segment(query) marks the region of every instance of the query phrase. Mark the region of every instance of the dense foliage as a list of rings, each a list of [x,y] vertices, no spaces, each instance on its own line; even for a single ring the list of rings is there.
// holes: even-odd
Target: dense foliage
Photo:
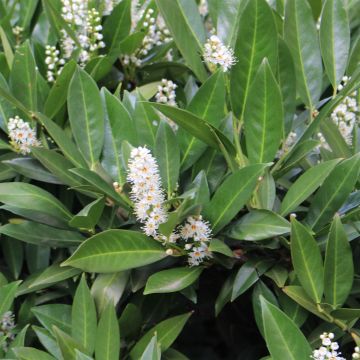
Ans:
[[[358,261],[360,254],[360,91],[360,0],[0,0],[0,235],[0,358],[33,360],[202,359],[255,359],[287,360],[360,358],[360,270]]]

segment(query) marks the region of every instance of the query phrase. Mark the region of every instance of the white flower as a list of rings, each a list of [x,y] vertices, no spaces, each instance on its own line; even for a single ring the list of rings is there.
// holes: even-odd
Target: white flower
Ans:
[[[176,101],[176,95],[175,90],[177,86],[173,81],[165,79],[162,79],[161,85],[158,86],[158,90],[156,94],[155,95],[156,102],[166,104],[170,106],[177,106]],[[165,116],[164,117],[161,113],[161,118],[167,122],[175,132],[178,128],[178,125],[170,119]]]
[[[37,147],[41,145],[39,141],[37,140],[36,135],[36,131],[30,127],[30,125],[17,116],[14,118],[9,118],[8,124],[9,136],[11,140],[11,144],[15,151],[19,152],[24,155],[25,155],[31,152],[31,147]]]
[[[279,158],[288,152],[295,143],[297,139],[297,135],[295,132],[291,131],[283,144],[282,149],[278,150],[276,157]]]
[[[114,7],[116,6],[119,1],[120,0],[105,0],[104,2],[104,6],[103,15],[110,15],[113,10]]]
[[[199,5],[198,5],[200,16],[201,14],[204,18],[208,13],[209,11],[208,9],[208,5],[207,0],[200,0]]]
[[[211,231],[209,223],[203,220],[201,215],[196,217],[188,217],[185,224],[181,227],[180,232],[181,237],[186,240],[192,239],[197,242],[208,242],[211,237]]]
[[[204,47],[204,59],[206,62],[221,66],[223,72],[227,72],[237,61],[231,48],[224,45],[221,41],[216,35],[212,35],[207,41]]]
[[[134,211],[137,217],[137,219],[144,223],[143,229],[146,235],[156,237],[158,236],[158,226],[167,221],[167,213],[163,205],[165,198],[161,185],[161,181],[156,160],[151,154],[149,150],[145,147],[139,147],[132,150],[128,166],[128,173],[127,180],[132,185],[131,198],[134,202]]]
[[[354,353],[352,354],[352,358],[355,359],[360,359],[360,349],[357,345],[354,349]]]
[[[54,82],[57,76],[61,73],[62,69],[63,66],[65,62],[64,59],[60,58],[60,52],[55,46],[51,46],[47,45],[46,47],[45,54],[46,54],[45,63],[47,66],[47,78],[48,82]]]
[[[13,330],[15,327],[14,314],[10,311],[6,311],[2,316],[0,320],[0,337],[3,338],[1,345],[4,351],[7,351],[8,343],[10,341],[14,340],[15,336],[13,332]]]
[[[333,333],[327,333],[325,332],[319,336],[322,342],[322,346],[318,349],[314,350],[312,355],[311,358],[315,360],[346,360],[345,358],[341,357],[341,353],[336,351],[339,347],[338,343],[331,341],[335,338]]]
[[[198,246],[194,246],[189,253],[188,260],[188,264],[191,266],[197,266],[201,264],[205,259],[211,257],[210,250],[209,252],[207,244],[202,243]]]

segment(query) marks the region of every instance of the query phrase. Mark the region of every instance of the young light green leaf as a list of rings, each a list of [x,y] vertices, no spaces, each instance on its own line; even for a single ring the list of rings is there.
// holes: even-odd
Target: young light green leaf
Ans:
[[[273,360],[282,360],[285,358],[289,360],[301,360],[309,358],[312,352],[311,348],[305,337],[295,323],[278,308],[269,302],[263,297],[261,297],[262,317],[264,326],[266,343]]]
[[[209,220],[212,226],[214,235],[231,221],[234,217],[241,209],[250,198],[259,178],[267,165],[257,164],[255,165],[251,165],[243,168],[230,175],[221,185],[217,190],[210,202],[204,207],[204,214],[207,220]]]
[[[317,32],[310,7],[307,1],[290,0],[286,2],[285,17],[285,30],[284,28],[285,39],[294,60],[296,74],[297,88],[302,101],[311,109],[315,107],[321,94],[322,86],[322,64]]]
[[[360,170],[360,153],[359,153],[348,159],[343,161],[334,168],[330,174],[325,180],[321,187],[312,200],[311,205],[306,218],[306,221],[316,232],[331,219],[335,213],[343,204],[352,190],[358,178]]]
[[[100,95],[95,81],[83,70],[77,68],[71,81],[69,88],[67,101],[68,105],[69,118],[73,135],[82,155],[92,167],[99,159],[102,150],[104,139],[104,118]]]
[[[281,207],[280,213],[283,217],[288,214],[309,197],[323,182],[334,168],[339,161],[339,159],[335,159],[322,163],[310,168],[295,181],[291,186],[285,196],[282,202]]]
[[[180,165],[180,151],[174,131],[171,128],[165,121],[161,121],[156,137],[155,150],[155,155],[159,166],[161,179],[166,192],[168,198],[171,198],[172,194],[176,187],[178,182],[179,173]]]
[[[232,238],[240,240],[247,240],[254,241],[268,239],[275,236],[285,234],[290,232],[290,224],[287,220],[275,213],[268,210],[253,210],[245,215],[232,226],[228,234]]]
[[[167,256],[163,247],[157,242],[139,232],[126,230],[108,230],[93,236],[85,241],[74,253],[71,257],[62,264],[62,266],[72,266],[90,272],[116,272],[146,265],[160,260]]]
[[[195,2],[186,0],[173,0],[171,3],[166,0],[156,0],[156,3],[171,33],[178,48],[182,54],[187,64],[201,81],[204,82],[207,77],[205,69],[200,57],[200,55],[203,51],[203,45],[205,42],[205,31]]]
[[[264,59],[258,70],[256,75],[248,91],[248,98],[245,104],[244,119],[245,135],[247,152],[250,163],[263,163],[272,161],[276,154],[284,133],[283,106],[281,92],[269,65],[268,61]]]
[[[96,334],[97,328],[97,318],[95,304],[87,285],[85,275],[83,275],[75,293],[72,308],[72,337],[82,345],[83,349],[86,349],[85,353],[91,355],[95,347]]]
[[[327,243],[324,267],[324,290],[326,302],[336,308],[342,306],[346,300],[352,288],[354,273],[354,267],[351,248],[345,231],[338,215],[336,215],[331,226],[329,236]]]
[[[115,311],[114,304],[108,303],[101,315],[97,331],[96,341],[95,348],[95,355],[97,360],[118,360],[120,355],[120,333],[119,326]]]
[[[165,293],[176,292],[181,290],[189,286],[195,282],[199,277],[204,268],[200,267],[179,267],[165,270],[158,272],[152,275],[148,278],[144,292],[145,295],[156,293]]]
[[[242,12],[239,22],[238,33],[235,48],[235,55],[238,61],[231,69],[230,78],[230,97],[233,111],[237,117],[242,117],[246,103],[249,97],[249,89],[256,72],[264,58],[268,58],[269,63],[272,69],[275,69],[277,50],[277,32],[274,18],[271,9],[265,0],[254,0],[248,1],[245,8]]]
[[[161,352],[163,352],[169,348],[178,336],[182,330],[192,313],[187,313],[185,314],[176,316],[165,320],[158,324],[152,328],[137,342],[133,348],[130,353],[130,358],[133,360],[139,359],[143,353],[155,333],[156,333],[158,337],[158,341],[161,347]]]
[[[13,349],[13,351],[16,355],[16,357],[20,360],[55,360],[55,358],[47,353],[46,352],[29,347],[18,347]]]
[[[320,43],[323,61],[327,75],[334,89],[338,86],[346,69],[350,46],[350,29],[349,22],[344,2],[343,0],[326,0],[324,4],[321,16],[320,33]]]
[[[324,276],[323,261],[321,255],[320,248],[311,234],[308,229],[294,218],[292,218],[291,225],[291,255],[295,272],[299,281],[307,293],[316,303],[320,303],[322,298],[324,287]]]

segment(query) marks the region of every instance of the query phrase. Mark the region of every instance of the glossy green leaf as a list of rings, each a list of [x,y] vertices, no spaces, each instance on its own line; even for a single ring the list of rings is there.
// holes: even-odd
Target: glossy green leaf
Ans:
[[[0,25],[0,37],[5,55],[8,67],[11,70],[13,62],[14,56],[12,49],[5,31],[4,30]]]
[[[166,121],[162,121],[159,127],[156,138],[155,149],[155,156],[157,160],[159,166],[162,183],[165,190],[168,198],[172,196],[173,191],[177,188],[179,174],[180,164],[180,150],[177,142],[177,138],[174,132],[170,126]]]
[[[204,207],[204,216],[211,223],[214,235],[232,220],[250,198],[255,187],[258,181],[259,176],[262,174],[266,165],[258,164],[256,165],[251,165],[241,169],[227,177],[225,180],[217,190],[210,202]]]
[[[104,118],[100,95],[95,81],[84,71],[78,68],[75,72],[70,84],[68,94],[68,106],[69,118],[73,135],[82,155],[92,167],[99,159],[102,150],[104,139]]]
[[[232,238],[239,240],[249,240],[254,241],[268,239],[275,236],[285,234],[290,232],[290,224],[287,220],[275,213],[268,210],[254,210],[245,215],[232,226],[228,234]]]
[[[161,347],[161,352],[163,352],[169,348],[176,339],[182,330],[192,313],[187,313],[185,314],[176,316],[165,320],[161,322],[152,328],[137,342],[133,348],[130,353],[130,358],[134,360],[139,359],[150,341],[155,333],[157,333],[158,341]]]
[[[30,43],[27,41],[18,47],[16,51],[10,76],[10,85],[13,95],[29,110],[37,111],[37,85],[36,80],[37,76],[36,71],[36,64],[31,50]]]
[[[207,75],[200,56],[203,50],[203,45],[205,42],[205,32],[195,1],[183,0],[173,0],[171,3],[167,0],[156,0],[156,3],[172,35],[177,46],[184,58],[187,64],[196,75],[200,81],[205,82]]]
[[[269,65],[268,61],[265,59],[260,66],[248,92],[248,98],[245,104],[244,119],[246,145],[248,158],[251,163],[263,163],[272,161],[277,153],[284,132],[283,117],[283,106],[281,92]]]
[[[62,356],[64,359],[71,360],[76,360],[76,349],[83,351],[83,350],[80,344],[78,343],[71,337],[66,333],[61,330],[55,326],[53,326],[53,331],[56,337],[57,342],[61,351]]]
[[[81,344],[87,354],[91,355],[95,348],[95,341],[97,337],[97,318],[95,304],[87,285],[85,275],[83,275],[75,293],[72,308],[72,337]]]
[[[0,201],[7,205],[42,212],[54,218],[62,223],[66,223],[71,217],[70,213],[61,202],[48,192],[36,186],[29,184],[17,182],[12,183],[0,183]]]
[[[235,277],[232,289],[231,301],[237,300],[236,299],[253,285],[260,278],[253,263],[247,262],[241,266]]]
[[[238,61],[231,69],[230,78],[230,97],[233,111],[237,117],[242,117],[249,95],[250,86],[253,80],[257,70],[265,57],[267,58],[272,69],[275,68],[277,52],[277,31],[273,15],[271,9],[265,0],[253,0],[247,2],[246,8],[242,11],[240,19],[237,38],[235,46],[235,55]]]
[[[340,219],[339,216],[336,215],[331,226],[329,236],[327,243],[324,267],[324,290],[326,302],[334,307],[339,307],[345,302],[352,288],[354,273],[354,267],[351,248],[345,231]]]
[[[188,106],[187,110],[214,126],[218,127],[222,118],[224,117],[225,99],[225,79],[223,73],[219,70],[207,79],[194,96]],[[184,130],[181,127],[178,132],[180,145],[183,153],[181,163],[182,170],[188,169],[201,155],[206,150],[206,145],[195,137],[190,135]]]
[[[1,286],[0,289],[0,315],[2,315],[10,309],[15,298],[16,293],[17,289],[21,282],[22,281],[17,281]]]
[[[282,202],[281,207],[280,214],[284,216],[288,214],[304,201],[321,185],[331,172],[339,161],[338,159],[334,159],[317,165],[309,169],[296,180],[291,186],[287,192]]]
[[[199,277],[204,268],[201,267],[179,267],[160,271],[152,275],[148,278],[144,292],[145,295],[156,293],[165,293],[176,292],[181,290],[189,286],[195,282]]]
[[[323,261],[321,255],[320,249],[318,245],[308,229],[298,221],[293,218],[291,222],[291,256],[295,272],[299,281],[307,293],[316,303],[320,303],[323,294],[324,286],[324,276]]]
[[[95,355],[97,360],[118,360],[120,353],[120,333],[118,321],[116,315],[115,309],[113,304],[109,303],[104,310],[101,315],[98,327],[95,348]]]
[[[56,359],[52,356],[43,351],[35,349],[36,348],[26,347],[18,347],[13,349],[14,352],[19,360],[54,360]]]
[[[266,343],[273,360],[283,360],[284,358],[294,360],[302,360],[310,357],[312,351],[310,346],[305,337],[297,326],[293,322],[291,319],[275,306],[270,303],[262,297],[261,299],[262,315],[264,326]]]
[[[157,335],[155,332],[155,335],[154,335],[141,356],[140,360],[159,360],[161,357],[161,352],[160,345],[157,340]]]
[[[320,42],[323,61],[327,75],[334,89],[338,86],[346,69],[350,46],[350,28],[347,13],[345,8],[345,4],[343,0],[326,0],[324,4],[321,16],[320,33]]]
[[[360,167],[360,154],[357,154],[352,157],[343,161],[335,167],[323,183],[321,187],[312,200],[310,208],[307,216],[306,221],[315,231],[319,230],[323,226],[330,220],[338,209],[343,205],[354,186],[358,178]]]
[[[104,209],[105,203],[105,198],[101,197],[87,205],[77,214],[70,220],[69,225],[73,227],[81,228],[86,229],[93,229],[99,221]]]
[[[225,244],[225,242],[218,239],[212,239],[210,242],[209,247],[209,251],[219,253],[229,257],[233,257],[234,255],[234,254],[228,245]]]
[[[57,78],[54,85],[52,86],[44,106],[44,114],[51,119],[59,112],[66,102],[67,98],[67,94],[70,82],[72,78],[76,68],[76,61],[71,60],[64,65],[60,74]]]
[[[36,245],[47,246],[64,247],[77,245],[85,239],[80,233],[66,230],[59,229],[42,224],[30,221],[25,221],[25,220],[18,223],[11,223],[0,226],[0,233],[19,240]]]
[[[53,337],[49,331],[41,327],[36,326],[32,326],[32,328],[36,334],[40,342],[48,352],[54,356],[57,359],[61,358],[61,352],[54,337]]]
[[[297,89],[302,101],[311,109],[316,106],[321,94],[322,86],[322,64],[317,32],[314,21],[312,16],[311,9],[307,1],[290,0],[286,2],[284,33],[286,42],[292,55],[295,66]]]
[[[79,268],[85,271],[96,272],[115,272],[143,266],[160,260],[167,256],[162,246],[157,242],[139,232],[126,230],[109,230],[93,236],[84,242],[69,259],[64,262],[62,266],[71,266]]]
[[[125,139],[132,144],[136,144],[136,138],[135,125],[129,113],[121,101],[109,92],[106,90],[102,90],[106,107],[105,126],[105,138],[104,147],[102,155],[102,165],[112,177],[114,181],[118,181],[121,186],[126,182],[126,174],[121,163],[121,155],[122,157],[121,149],[122,143]]]

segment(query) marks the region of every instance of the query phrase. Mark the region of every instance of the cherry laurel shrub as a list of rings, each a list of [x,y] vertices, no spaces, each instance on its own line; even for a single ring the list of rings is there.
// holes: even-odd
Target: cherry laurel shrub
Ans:
[[[118,360],[251,359],[257,360],[360,359],[360,176],[360,0],[0,0],[0,235],[0,357],[6,359],[47,360]]]

